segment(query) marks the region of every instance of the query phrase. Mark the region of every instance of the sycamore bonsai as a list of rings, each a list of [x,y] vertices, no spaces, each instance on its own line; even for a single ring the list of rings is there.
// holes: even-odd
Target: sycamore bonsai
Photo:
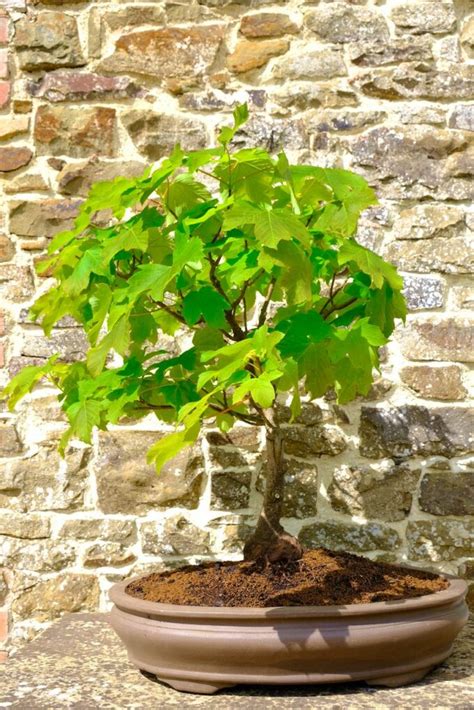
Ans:
[[[39,271],[53,276],[57,283],[34,303],[31,312],[48,337],[58,320],[69,314],[83,327],[90,345],[84,361],[65,363],[56,355],[43,365],[24,368],[3,390],[11,408],[44,377],[59,390],[59,400],[70,424],[59,445],[63,452],[71,436],[90,444],[92,429],[144,417],[151,412],[175,430],[157,441],[146,455],[159,472],[163,464],[197,439],[205,422],[228,432],[237,421],[266,429],[266,487],[258,523],[243,551],[247,559],[285,560],[298,558],[302,552],[297,540],[285,532],[280,522],[284,487],[284,431],[276,415],[277,397],[287,396],[293,420],[300,413],[302,393],[318,399],[332,389],[342,404],[368,392],[379,363],[378,352],[394,329],[394,320],[405,316],[402,281],[393,266],[355,240],[359,214],[377,201],[365,179],[345,170],[290,164],[283,151],[275,158],[260,148],[232,150],[233,137],[247,118],[246,105],[235,108],[233,126],[220,129],[217,147],[185,153],[178,145],[169,157],[137,179],[120,178],[93,186],[81,208],[73,229],[57,235],[50,244],[48,257],[39,264]],[[176,336],[180,354],[174,355],[163,347],[163,335]]]

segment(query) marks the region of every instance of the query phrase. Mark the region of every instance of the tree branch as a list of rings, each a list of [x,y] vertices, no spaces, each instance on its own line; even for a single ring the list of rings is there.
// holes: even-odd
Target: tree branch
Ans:
[[[264,325],[272,295],[274,290],[277,278],[276,277],[272,277],[266,297],[260,313],[258,323],[258,328]]]

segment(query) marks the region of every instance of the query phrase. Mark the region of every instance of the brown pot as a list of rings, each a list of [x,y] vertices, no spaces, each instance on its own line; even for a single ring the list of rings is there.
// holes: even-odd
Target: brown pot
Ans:
[[[468,612],[464,599],[467,588],[465,581],[447,576],[450,582],[448,589],[420,597],[399,601],[333,606],[253,608],[205,607],[163,604],[137,599],[124,592],[129,581],[115,584],[109,592],[114,605],[111,615],[111,624],[126,646],[130,661],[140,669],[153,673],[160,680],[181,691],[210,694],[220,689],[238,684],[300,684],[359,681],[394,687],[418,680],[449,656],[453,642],[467,620]]]

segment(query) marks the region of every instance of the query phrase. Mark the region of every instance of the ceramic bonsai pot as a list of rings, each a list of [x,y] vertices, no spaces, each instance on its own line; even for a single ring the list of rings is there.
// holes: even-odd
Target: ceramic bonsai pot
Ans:
[[[181,691],[209,694],[237,684],[310,684],[355,681],[394,687],[416,681],[449,656],[453,642],[467,620],[468,612],[464,599],[468,585],[462,580],[447,576],[449,587],[439,592],[406,600],[342,606],[322,606],[255,608],[204,607],[163,604],[133,598],[124,591],[129,581],[113,585],[109,593],[114,605],[111,614],[111,624],[126,646],[130,661],[140,669],[155,674],[158,679]]]

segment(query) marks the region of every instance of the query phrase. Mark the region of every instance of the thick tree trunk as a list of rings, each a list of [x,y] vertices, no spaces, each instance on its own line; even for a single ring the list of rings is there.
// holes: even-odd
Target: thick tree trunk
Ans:
[[[259,560],[272,563],[279,562],[286,562],[299,559],[302,555],[302,547],[296,538],[285,531],[280,522],[282,511],[284,492],[284,476],[285,472],[283,432],[276,423],[273,410],[265,410],[265,414],[268,421],[266,428],[266,478],[263,504],[255,530],[244,546],[244,559],[249,560]]]

